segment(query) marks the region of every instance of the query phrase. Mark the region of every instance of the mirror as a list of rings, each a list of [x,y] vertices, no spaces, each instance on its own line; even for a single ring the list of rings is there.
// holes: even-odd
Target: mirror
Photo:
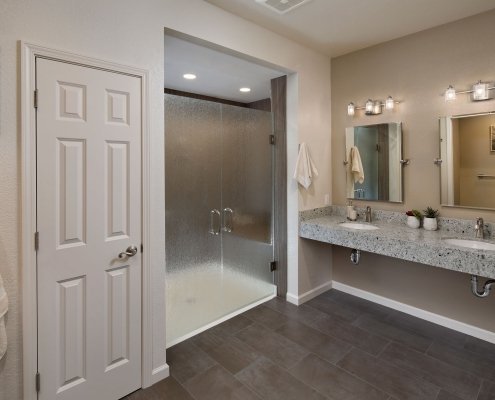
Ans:
[[[481,114],[440,117],[440,139],[441,201],[442,205],[449,206],[490,209],[495,209],[495,112]]]
[[[389,202],[403,202],[402,167],[402,134],[401,123],[384,123],[380,124],[346,128],[346,159],[344,163],[346,168],[347,199],[371,200]]]

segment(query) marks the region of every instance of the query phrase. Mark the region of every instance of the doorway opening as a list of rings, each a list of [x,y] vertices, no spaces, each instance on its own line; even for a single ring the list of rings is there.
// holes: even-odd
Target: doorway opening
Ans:
[[[285,119],[285,96],[279,96],[281,84],[286,78],[282,71],[180,38],[165,34],[165,93],[166,255],[166,311],[167,347],[174,345],[210,327],[276,296],[283,265],[276,265],[280,232],[277,228],[279,205],[277,201],[279,188],[275,178],[281,165],[277,162],[275,116]]]

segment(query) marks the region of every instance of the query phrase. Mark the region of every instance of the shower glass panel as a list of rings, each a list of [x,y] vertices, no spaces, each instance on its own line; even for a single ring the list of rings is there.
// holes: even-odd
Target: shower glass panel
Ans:
[[[272,126],[271,112],[257,110],[166,94],[165,100],[166,165],[166,291],[167,347],[179,342],[241,309],[274,295],[273,274],[268,267],[273,256],[272,211],[273,198],[272,149],[268,140]]]

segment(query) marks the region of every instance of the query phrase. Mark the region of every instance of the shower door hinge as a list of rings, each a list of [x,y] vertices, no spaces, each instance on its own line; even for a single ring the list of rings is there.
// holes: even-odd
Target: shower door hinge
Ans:
[[[271,261],[270,264],[270,271],[273,272],[277,270],[277,262],[275,261]]]
[[[35,232],[34,235],[34,243],[35,251],[38,251],[39,247],[39,232]]]
[[[35,382],[36,392],[40,392],[40,374],[38,371],[35,376]]]
[[[37,109],[38,107],[38,89],[35,89],[34,92],[33,100],[34,104],[34,108]]]
[[[275,145],[275,135],[269,135],[269,142],[271,145]]]
[[[141,253],[143,253],[144,249],[143,244],[142,245],[141,243],[140,248]]]

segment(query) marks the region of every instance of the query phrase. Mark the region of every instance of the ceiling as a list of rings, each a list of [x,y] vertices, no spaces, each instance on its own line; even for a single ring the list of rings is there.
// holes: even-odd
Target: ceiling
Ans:
[[[278,14],[255,0],[204,0],[210,3],[302,44],[334,57],[430,28],[490,10],[495,8],[495,0],[312,0],[283,15]]]
[[[165,35],[165,87],[167,88],[247,103],[270,97],[270,80],[286,74],[279,71],[203,46],[169,35]],[[195,74],[197,78],[193,80],[187,80],[182,77],[187,73]],[[243,93],[238,90],[242,87],[248,87],[252,90],[248,93]]]

